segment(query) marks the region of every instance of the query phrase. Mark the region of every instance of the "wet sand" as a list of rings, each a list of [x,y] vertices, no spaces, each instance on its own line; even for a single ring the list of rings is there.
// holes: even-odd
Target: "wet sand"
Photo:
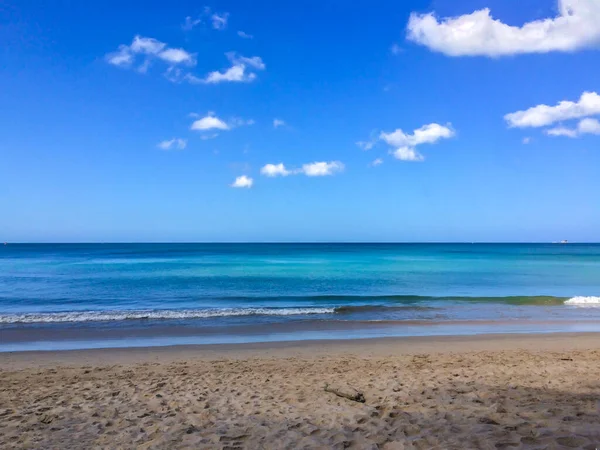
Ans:
[[[46,352],[0,353],[0,448],[268,448],[443,449],[600,448],[600,334],[556,334],[552,335],[497,335],[462,337],[397,338],[351,341],[331,341]],[[358,390],[364,394],[364,404],[324,391],[326,384],[344,391]]]

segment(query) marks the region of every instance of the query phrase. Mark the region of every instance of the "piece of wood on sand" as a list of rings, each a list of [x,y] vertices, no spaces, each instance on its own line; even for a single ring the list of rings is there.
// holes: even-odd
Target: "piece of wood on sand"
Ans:
[[[325,392],[332,393],[340,397],[345,398],[349,400],[361,403],[365,403],[365,398],[363,393],[348,385],[344,384],[339,384],[331,385],[326,383],[324,388]]]

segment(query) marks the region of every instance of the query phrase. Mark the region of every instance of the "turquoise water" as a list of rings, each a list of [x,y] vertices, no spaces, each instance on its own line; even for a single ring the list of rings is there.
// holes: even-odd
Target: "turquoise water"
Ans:
[[[141,345],[160,343],[205,343],[318,338],[344,338],[415,334],[453,334],[493,331],[569,331],[594,328],[600,319],[600,244],[146,244],[13,244],[0,247],[0,350]]]

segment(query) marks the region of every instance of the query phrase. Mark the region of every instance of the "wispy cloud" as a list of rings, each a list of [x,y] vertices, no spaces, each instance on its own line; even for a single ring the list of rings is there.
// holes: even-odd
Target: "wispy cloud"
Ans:
[[[177,149],[181,150],[186,148],[187,144],[187,140],[179,138],[173,138],[173,139],[161,141],[157,146],[161,149],[164,150],[168,150]]]
[[[397,55],[403,52],[404,50],[396,43],[395,43],[391,46],[390,50],[393,55]]]
[[[251,188],[253,185],[254,181],[252,178],[245,175],[244,175],[237,177],[234,181],[230,186],[234,188]]]
[[[237,117],[233,117],[229,122],[229,126],[232,128],[236,127],[253,125],[255,124],[255,120],[251,119],[245,119]]]
[[[185,31],[190,31],[197,26],[202,23],[202,19],[199,17],[195,19],[194,20],[191,16],[187,16],[184,21],[184,22],[181,26],[181,28]]]
[[[370,150],[375,146],[376,142],[376,138],[375,140],[364,141],[360,141],[356,142],[356,145],[363,150],[368,151],[366,150]]]
[[[283,120],[275,118],[273,121],[273,127],[276,128],[282,127],[286,126],[286,122]]]
[[[316,162],[304,164],[299,168],[288,169],[283,163],[273,164],[267,164],[261,168],[261,174],[268,177],[276,177],[280,176],[285,177],[285,176],[302,174],[310,177],[321,176],[329,176],[343,171],[345,167],[344,164],[339,161],[332,161],[330,162]]]
[[[210,27],[216,30],[222,30],[226,29],[228,23],[229,13],[227,12],[213,12],[210,7],[204,7],[202,13],[195,18],[191,16],[186,17],[181,27],[185,31],[190,31],[199,25],[204,24],[210,25]]]
[[[228,21],[229,13],[225,12],[226,13],[213,13],[211,17],[212,25],[213,28],[217,30],[222,30],[226,28],[227,26]]]
[[[372,161],[369,165],[372,167],[376,167],[380,165],[384,162],[382,158],[376,158],[376,159]]]
[[[521,26],[511,26],[493,18],[488,7],[462,16],[438,19],[434,13],[420,14],[412,13],[407,28],[407,36],[409,40],[427,47],[431,50],[451,56],[483,56],[494,57],[530,53],[571,52],[600,44],[600,2],[596,0],[558,0],[559,13],[557,17],[528,22]]]
[[[240,30],[240,31],[237,32],[238,36],[244,39],[253,39],[254,37],[254,36],[245,32]]]

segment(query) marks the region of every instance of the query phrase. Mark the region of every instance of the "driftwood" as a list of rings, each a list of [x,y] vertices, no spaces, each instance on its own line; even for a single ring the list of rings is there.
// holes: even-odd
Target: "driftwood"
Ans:
[[[341,385],[331,386],[329,384],[325,384],[324,390],[327,392],[332,393],[340,397],[348,399],[357,402],[361,403],[365,403],[365,398],[363,393],[351,387],[346,385],[342,386]]]

